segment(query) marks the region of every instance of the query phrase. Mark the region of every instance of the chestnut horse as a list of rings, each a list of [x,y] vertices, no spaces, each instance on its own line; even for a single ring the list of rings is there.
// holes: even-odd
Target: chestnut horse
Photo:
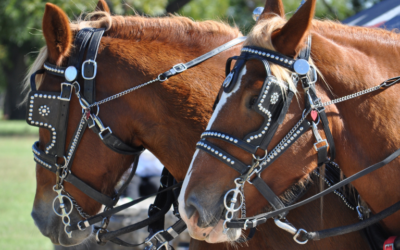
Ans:
[[[275,51],[292,58],[296,58],[300,51],[306,47],[307,37],[312,37],[310,62],[319,70],[320,77],[315,84],[317,95],[325,102],[376,86],[385,80],[400,74],[399,62],[400,54],[400,35],[389,31],[359,27],[350,27],[335,22],[313,20],[316,0],[308,0],[293,16],[289,21],[285,21],[281,0],[267,2],[267,7],[245,42],[244,46],[255,46]],[[400,136],[398,132],[398,115],[400,108],[398,94],[400,87],[396,85],[387,90],[376,92],[326,107],[326,111],[336,147],[336,160],[347,177],[371,165],[382,160],[400,147]],[[234,180],[240,176],[237,171],[229,167],[226,163],[203,150],[197,150],[194,155],[179,198],[181,215],[187,225],[192,237],[209,242],[235,240],[241,232],[236,231],[230,239],[223,232],[223,220],[220,220],[222,213],[224,195],[234,187]],[[229,91],[224,91],[208,125],[207,130],[217,131],[241,139],[260,128],[265,118],[252,109],[259,95],[266,76],[264,64],[257,60],[248,60],[245,64]],[[311,131],[307,131],[286,151],[261,173],[261,179],[266,182],[275,194],[280,195],[290,188],[293,184],[304,181],[317,166],[317,156],[313,146],[316,140]],[[397,180],[400,176],[399,159],[395,159],[385,167],[361,178],[352,183],[374,214],[400,201],[400,184]],[[297,92],[297,100],[291,102],[286,117],[280,125],[267,149],[269,153],[300,119],[304,108],[304,98],[300,85]],[[269,207],[268,203],[252,185],[245,183],[244,188],[245,203],[248,216],[258,215],[263,208]],[[210,142],[246,164],[252,163],[252,155],[236,146],[223,140],[207,137],[200,144]],[[283,92],[288,86],[282,86],[285,81],[296,92],[290,71],[276,64],[271,63],[271,71],[279,81]],[[392,235],[400,235],[400,211],[381,221],[384,228]],[[325,135],[320,123],[318,130],[320,134]],[[262,156],[266,153],[258,149],[257,155]]]
[[[186,62],[207,52],[214,48],[241,35],[237,29],[215,21],[195,22],[183,17],[149,18],[137,16],[130,17],[110,16],[105,1],[99,1],[101,12],[94,13],[91,21],[70,24],[64,12],[55,5],[47,4],[43,20],[43,32],[47,46],[39,55],[31,71],[42,68],[45,60],[58,65],[65,65],[74,39],[73,34],[85,27],[108,28],[101,40],[97,60],[98,65],[96,95],[99,100],[154,78],[177,63]],[[195,149],[195,143],[205,128],[212,111],[212,104],[224,77],[223,70],[225,59],[239,53],[238,46],[216,56],[189,70],[162,83],[153,84],[101,106],[100,116],[105,125],[112,127],[113,133],[130,145],[145,147],[155,154],[179,182],[183,180]],[[107,148],[93,132],[85,132],[79,145],[72,167],[74,174],[97,190],[108,195],[112,194],[115,185],[134,160],[132,156],[120,155]],[[32,213],[35,222],[42,234],[50,238],[54,244],[69,246],[79,244],[87,239],[91,230],[73,232],[73,237],[68,239],[63,230],[63,222],[52,212],[52,202],[55,196],[53,188],[56,179],[54,174],[38,165],[36,169],[37,187]],[[65,190],[74,197],[85,213],[93,215],[100,211],[101,205],[70,184],[65,182]],[[256,235],[256,240],[250,242],[248,248],[279,246],[290,246],[287,236],[266,228],[267,233],[276,237],[264,239]],[[70,107],[66,142],[69,142],[81,118],[81,108],[75,95],[72,95]],[[339,219],[331,219],[332,223],[355,219],[354,213],[342,204],[334,207],[339,198],[333,196],[325,200]],[[44,91],[60,91],[60,78],[46,73],[43,79],[37,78],[38,89]],[[39,128],[40,147],[43,148],[50,138],[47,130]],[[311,216],[298,219],[307,222],[311,227],[318,228],[320,221]],[[208,243],[194,241],[190,248],[197,249],[210,248]],[[361,241],[360,235],[356,235],[343,242],[348,244]],[[81,218],[74,208],[71,216],[73,221]],[[212,245],[211,248],[221,249],[226,245]],[[340,243],[333,241],[328,243],[340,247]],[[315,209],[311,205],[304,210]]]

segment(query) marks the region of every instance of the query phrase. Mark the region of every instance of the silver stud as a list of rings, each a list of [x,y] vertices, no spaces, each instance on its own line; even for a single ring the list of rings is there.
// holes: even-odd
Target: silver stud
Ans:
[[[219,153],[219,157],[222,157],[224,155],[221,153]]]
[[[231,164],[232,165],[235,163],[232,159]]]
[[[216,150],[215,153],[217,156],[219,152]]]
[[[225,160],[227,157],[224,155],[222,158]]]
[[[230,162],[232,160],[229,158],[227,158],[227,162]]]
[[[211,151],[212,152],[216,151],[212,148]]]
[[[235,138],[234,143],[238,143],[238,140],[236,139]]]
[[[247,139],[247,142],[250,143],[251,142],[250,139]]]

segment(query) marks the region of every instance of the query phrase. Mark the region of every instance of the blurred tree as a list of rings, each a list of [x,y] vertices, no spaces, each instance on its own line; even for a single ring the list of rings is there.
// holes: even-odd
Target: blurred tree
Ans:
[[[14,119],[24,119],[25,113],[24,108],[17,108],[23,97],[21,83],[28,66],[35,58],[39,49],[45,44],[41,32],[41,24],[45,3],[49,1],[61,7],[71,19],[75,19],[82,13],[94,10],[98,0],[85,1],[81,0],[1,0],[0,5],[0,93],[6,92],[4,108],[5,118]],[[252,12],[255,7],[264,5],[266,0],[148,0],[107,0],[113,14],[128,15],[136,13],[145,14],[152,16],[163,15],[167,13],[177,13],[198,20],[216,19],[235,24],[246,34],[255,23],[252,19]],[[381,0],[318,0],[316,17],[342,20]],[[288,17],[293,14],[302,0],[283,0]]]

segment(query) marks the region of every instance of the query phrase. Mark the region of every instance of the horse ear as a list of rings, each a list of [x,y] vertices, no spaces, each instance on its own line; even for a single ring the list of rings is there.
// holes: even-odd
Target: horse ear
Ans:
[[[105,0],[99,0],[99,1],[96,7],[95,11],[102,11],[106,12],[110,14],[110,10],[108,5]]]
[[[273,32],[271,36],[273,44],[276,50],[284,55],[291,56],[295,57],[301,50],[305,46],[305,41],[309,34],[309,32],[312,26],[312,18],[313,20],[316,4],[316,0],[307,0],[303,5],[292,17],[282,28],[277,30]]]
[[[72,39],[72,33],[69,24],[69,20],[67,16],[60,8],[53,4],[47,2],[45,9],[44,15],[42,23],[43,34],[45,38],[47,46],[49,58],[52,63],[61,64],[63,57],[68,55],[71,47]]]
[[[108,5],[105,0],[99,0],[99,1],[95,9],[95,11],[99,11],[108,12],[106,13],[111,14]],[[96,15],[91,16],[90,19],[91,21],[95,21],[99,19],[101,17],[105,15],[94,14]]]
[[[284,7],[283,4],[282,0],[267,0],[265,4],[264,10],[260,16],[259,20],[266,19],[267,19],[273,16],[273,15],[270,14],[276,14],[281,17],[283,18],[285,15]]]

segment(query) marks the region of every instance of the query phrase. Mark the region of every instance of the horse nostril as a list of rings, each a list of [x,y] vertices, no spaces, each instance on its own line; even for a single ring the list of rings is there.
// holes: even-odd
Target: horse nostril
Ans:
[[[204,202],[204,199],[201,203],[196,195],[192,194],[188,197],[185,203],[185,211],[189,220],[197,211],[198,215],[197,226],[203,228],[214,226],[218,223],[223,207],[219,206],[223,203],[218,202],[216,204]]]
[[[185,203],[185,211],[188,219],[189,219],[193,216],[197,209],[194,203],[194,199],[189,197]]]

